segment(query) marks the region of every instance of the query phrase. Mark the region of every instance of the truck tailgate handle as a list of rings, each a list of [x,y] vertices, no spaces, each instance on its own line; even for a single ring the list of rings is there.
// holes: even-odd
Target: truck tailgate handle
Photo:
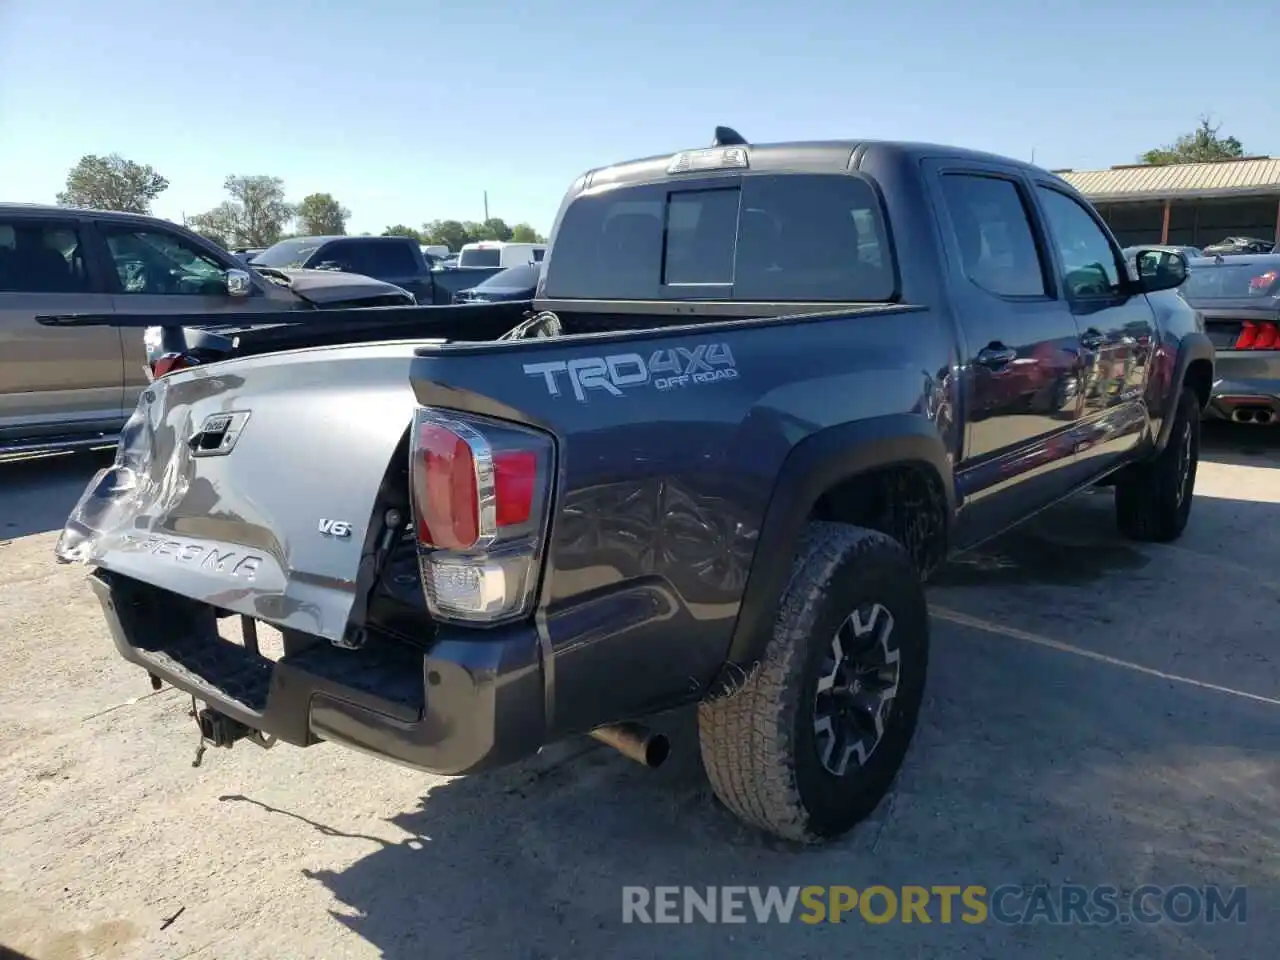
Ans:
[[[1011,362],[1017,357],[1016,349],[1008,348],[997,341],[980,350],[975,361],[983,366],[992,367],[1002,366]]]

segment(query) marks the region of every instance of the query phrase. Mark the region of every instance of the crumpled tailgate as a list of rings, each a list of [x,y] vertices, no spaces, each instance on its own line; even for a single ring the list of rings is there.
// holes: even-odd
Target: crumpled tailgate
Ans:
[[[408,373],[414,344],[406,342],[301,351],[233,360],[160,378],[145,391],[122,433],[115,464],[94,477],[70,517],[56,549],[60,561],[88,563],[218,607],[333,640],[343,639],[356,595],[362,559],[384,528],[377,498],[411,420],[414,404]]]

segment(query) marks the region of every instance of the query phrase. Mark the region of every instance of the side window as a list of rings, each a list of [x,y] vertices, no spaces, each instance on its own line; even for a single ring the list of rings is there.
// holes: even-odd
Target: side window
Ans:
[[[1046,295],[1047,288],[1028,213],[1016,184],[1010,180],[974,174],[944,174],[941,179],[944,200],[958,246],[965,275],[975,284],[997,296],[1026,297]]]
[[[121,292],[128,294],[174,295],[218,295],[226,292],[223,264],[185,239],[161,230],[121,227],[101,222],[98,226],[106,241],[119,281]]]
[[[379,272],[379,263],[376,252],[370,249],[373,245],[358,241],[339,241],[322,248],[316,257],[317,266],[323,269],[335,269],[340,271],[368,275]]]
[[[367,252],[365,269],[376,276],[408,276],[418,272],[418,265],[408,244],[393,241],[361,244]]]
[[[84,254],[78,232],[73,226],[20,220],[0,221],[0,292],[76,293],[89,291],[89,286]]]
[[[1064,288],[1069,297],[1112,296],[1121,291],[1121,278],[1115,252],[1110,242],[1095,220],[1078,201],[1054,189],[1038,186],[1037,192],[1064,269]]]

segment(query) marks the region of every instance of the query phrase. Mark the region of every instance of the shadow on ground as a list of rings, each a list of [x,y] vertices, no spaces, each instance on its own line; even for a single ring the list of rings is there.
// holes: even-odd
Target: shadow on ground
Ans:
[[[14,460],[0,460],[0,540],[13,539],[54,530],[60,530],[95,471],[110,464],[114,455],[110,452],[71,453]]]
[[[796,851],[745,830],[713,800],[702,776],[687,714],[666,718],[679,746],[668,765],[652,774],[602,749],[574,744],[502,773],[447,782],[393,821],[408,837],[383,846],[347,870],[307,872],[347,909],[334,917],[389,958],[632,956],[838,956],[869,948],[875,955],[923,957],[975,956],[1135,957],[1252,956],[1275,939],[1276,925],[1265,913],[1276,879],[1280,834],[1274,817],[1280,786],[1268,771],[1280,745],[1276,708],[1183,688],[1079,659],[993,641],[979,632],[943,626],[921,731],[894,795],[850,837],[828,848]],[[1069,882],[1134,888],[1144,884],[1249,884],[1248,924],[1131,926],[869,925],[858,920],[839,925],[631,926],[621,923],[622,885],[827,884],[1058,886]],[[1005,906],[1016,912],[1026,906],[1017,894]]]
[[[1252,956],[1280,938],[1280,825],[1280,701],[1280,679],[1271,667],[1269,623],[1222,620],[1224,635],[1207,634],[1204,600],[1230,571],[1205,571],[1196,551],[1127,544],[1115,534],[1109,490],[1071,500],[990,546],[988,555],[1013,562],[941,573],[944,603],[1178,674],[1160,676],[936,619],[929,689],[916,743],[893,793],[853,835],[825,848],[798,850],[744,828],[714,800],[700,768],[694,719],[687,710],[661,718],[676,747],[660,771],[648,772],[589,741],[557,745],[532,761],[498,773],[445,782],[392,822],[406,833],[345,870],[304,873],[330,890],[343,909],[333,916],[389,958],[631,956],[841,956],[859,951],[909,957],[1152,957]],[[1064,884],[1111,884],[1127,892],[1145,884],[1248,886],[1247,923],[1070,925],[948,924],[868,924],[857,918],[840,925],[650,925],[622,923],[622,887],[672,885],[968,885],[1060,888]],[[1198,497],[1193,522],[1211,530],[1229,515],[1255,530],[1278,522],[1280,505]],[[1180,676],[1252,691],[1256,699],[1185,682]],[[1003,902],[1015,913],[1029,906],[1028,893]],[[1231,657],[1262,657],[1267,669],[1241,665]],[[1185,646],[1193,650],[1172,666],[1160,660]]]
[[[1230,465],[1280,467],[1280,426],[1250,426],[1218,421],[1208,421],[1203,424],[1201,460]]]

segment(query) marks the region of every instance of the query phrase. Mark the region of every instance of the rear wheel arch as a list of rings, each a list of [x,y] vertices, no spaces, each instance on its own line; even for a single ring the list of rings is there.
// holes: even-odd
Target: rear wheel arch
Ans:
[[[774,620],[808,522],[834,521],[882,531],[907,545],[924,575],[946,557],[955,510],[955,493],[950,459],[933,422],[917,415],[903,414],[852,422],[823,429],[799,442],[789,453],[778,476],[765,515],[724,666],[711,691],[732,688],[761,657],[772,634]],[[909,542],[923,529],[929,532],[915,551]],[[924,515],[911,508],[914,503],[924,508]]]
[[[1190,361],[1183,379],[1183,385],[1191,388],[1195,393],[1202,411],[1208,406],[1213,382],[1213,362],[1205,357]]]
[[[1211,340],[1203,332],[1195,331],[1183,335],[1179,344],[1173,374],[1167,386],[1168,394],[1164,399],[1165,409],[1160,411],[1161,419],[1156,445],[1156,452],[1162,451],[1168,442],[1183,388],[1190,387],[1195,393],[1202,412],[1207,406],[1212,388],[1215,350]]]

